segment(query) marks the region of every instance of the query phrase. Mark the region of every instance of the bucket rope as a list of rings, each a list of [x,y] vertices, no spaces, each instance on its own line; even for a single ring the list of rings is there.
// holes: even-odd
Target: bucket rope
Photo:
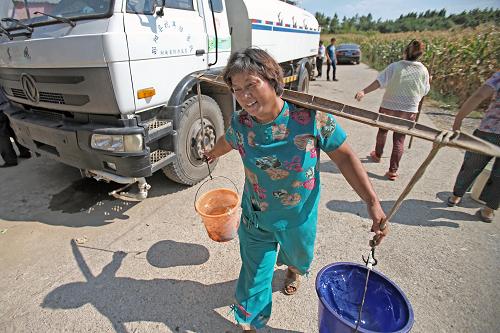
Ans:
[[[427,157],[422,163],[415,173],[410,181],[406,186],[389,212],[385,220],[380,223],[380,230],[384,230],[386,227],[386,222],[392,219],[392,218],[400,208],[403,201],[411,191],[415,185],[421,178],[429,165],[436,156],[438,151],[456,137],[454,132],[445,130],[440,132],[436,137],[433,143],[433,147]],[[377,263],[377,259],[375,259],[375,249],[380,240],[378,235],[375,235],[369,243],[371,249],[367,259],[363,259],[367,268],[367,273],[362,300],[359,307],[358,318],[354,333],[357,333],[361,322],[362,311],[366,295],[368,284],[369,276],[372,269]]]
[[[197,92],[199,109],[200,117],[201,131],[202,143],[202,147],[204,153],[206,149],[205,142],[205,126],[203,118],[202,103],[202,99],[200,82],[200,77],[204,75],[203,73],[199,75],[198,74],[197,87]],[[210,179],[212,180],[213,178],[208,160],[208,159],[204,158],[203,159],[206,163]]]
[[[362,311],[364,304],[367,290],[368,286],[369,276],[372,269],[377,263],[377,261],[374,256],[375,248],[375,246],[373,246],[365,262],[367,269],[367,273],[365,281],[364,290],[362,300],[360,304],[358,315],[358,319],[356,323],[355,332],[356,333],[357,333],[361,322]],[[364,256],[363,259],[364,261]]]

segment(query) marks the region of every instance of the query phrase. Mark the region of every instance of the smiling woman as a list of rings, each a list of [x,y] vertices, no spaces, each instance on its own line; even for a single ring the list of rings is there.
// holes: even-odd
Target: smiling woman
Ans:
[[[234,149],[240,153],[245,172],[245,186],[242,197],[242,217],[238,232],[242,265],[236,291],[235,318],[245,330],[264,327],[271,316],[272,298],[272,281],[275,263],[288,265],[283,291],[287,296],[296,293],[299,286],[299,276],[309,272],[313,256],[320,188],[319,149],[324,150],[337,165],[347,180],[368,205],[368,210],[373,221],[372,230],[382,239],[388,230],[380,231],[380,224],[385,218],[376,195],[359,160],[346,142],[346,133],[331,115],[297,107],[284,101],[281,97],[283,90],[283,76],[281,68],[269,54],[259,49],[248,48],[232,54],[224,71],[223,77],[243,111],[234,112],[230,126],[211,151],[204,153],[210,162]]]
[[[280,97],[283,92],[283,76],[281,67],[266,53],[261,50],[255,49],[247,49],[245,53],[236,53],[231,57],[232,65],[226,67],[224,74],[224,80],[228,83],[238,102],[250,115],[254,117],[260,122],[265,123],[271,121],[278,116],[279,112],[283,106],[283,101]]]

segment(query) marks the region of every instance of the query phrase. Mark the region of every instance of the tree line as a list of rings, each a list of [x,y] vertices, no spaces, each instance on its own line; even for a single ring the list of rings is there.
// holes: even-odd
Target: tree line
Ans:
[[[341,21],[335,12],[332,18],[322,13],[316,12],[315,16],[322,28],[322,33],[346,33],[376,31],[383,33],[403,32],[412,31],[423,31],[446,30],[455,27],[476,27],[481,24],[488,23],[492,23],[496,25],[500,22],[500,9],[486,8],[488,9],[475,9],[468,11],[464,11],[458,14],[447,14],[445,9],[437,10],[429,10],[419,13],[411,12],[394,20],[390,20],[374,19],[371,13],[360,16],[357,14],[352,18],[343,17]]]

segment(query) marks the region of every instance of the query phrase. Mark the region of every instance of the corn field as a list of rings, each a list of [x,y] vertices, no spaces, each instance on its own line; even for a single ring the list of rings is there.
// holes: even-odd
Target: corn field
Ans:
[[[422,32],[412,32],[385,34],[378,33],[366,34],[350,34],[336,35],[337,44],[352,42],[361,45],[363,62],[376,69],[381,70],[391,63],[401,59],[403,50],[412,39],[420,39],[426,44],[426,52],[419,60],[427,67],[432,77],[431,88],[433,93],[440,97],[455,101],[458,105],[462,103],[499,68],[500,48],[500,38],[498,26],[484,26],[473,29],[459,29],[446,31]],[[321,35],[327,46],[332,35]]]

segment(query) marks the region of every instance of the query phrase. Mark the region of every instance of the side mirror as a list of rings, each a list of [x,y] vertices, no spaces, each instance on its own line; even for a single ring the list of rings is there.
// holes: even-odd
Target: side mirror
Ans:
[[[164,14],[165,0],[154,0],[155,4],[155,11],[157,6],[161,7],[160,8],[160,9],[156,11],[157,16],[162,17],[164,16]],[[161,5],[158,3],[161,2]]]

